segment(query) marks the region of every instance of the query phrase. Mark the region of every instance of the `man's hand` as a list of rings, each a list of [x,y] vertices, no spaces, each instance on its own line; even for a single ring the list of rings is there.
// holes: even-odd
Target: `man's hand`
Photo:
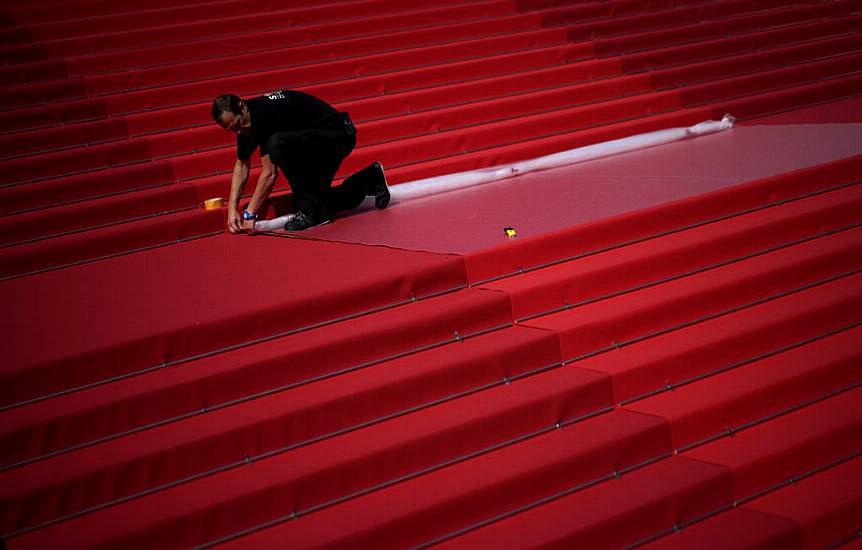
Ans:
[[[236,234],[244,231],[244,222],[241,215],[235,207],[230,207],[228,213],[227,221],[228,227],[230,232]]]
[[[255,220],[243,220],[242,228],[246,233],[250,235],[256,233],[255,226]]]

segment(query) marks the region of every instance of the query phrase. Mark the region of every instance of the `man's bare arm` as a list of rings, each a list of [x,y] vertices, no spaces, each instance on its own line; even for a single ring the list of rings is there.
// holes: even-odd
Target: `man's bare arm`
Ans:
[[[256,187],[247,209],[251,212],[258,213],[261,209],[265,200],[267,199],[273,188],[277,177],[277,170],[270,160],[269,154],[261,156],[261,170]]]
[[[250,168],[250,160],[237,160],[234,167],[232,175],[231,190],[228,208],[228,224],[229,230],[233,233],[237,233],[243,231],[243,224],[241,216],[239,212],[239,202],[248,179]]]

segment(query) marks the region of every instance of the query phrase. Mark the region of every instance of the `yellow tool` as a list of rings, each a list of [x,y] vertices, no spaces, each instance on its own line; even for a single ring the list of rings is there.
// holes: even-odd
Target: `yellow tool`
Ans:
[[[511,227],[504,227],[504,232],[510,240],[514,239],[517,237],[517,233],[515,229]]]

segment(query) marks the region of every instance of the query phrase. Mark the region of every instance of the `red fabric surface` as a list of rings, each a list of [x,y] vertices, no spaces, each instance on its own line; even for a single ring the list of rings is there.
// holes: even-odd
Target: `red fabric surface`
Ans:
[[[304,91],[321,97],[348,110],[357,115],[357,120],[361,120],[364,115],[359,111],[360,105],[375,102],[398,105],[402,98],[402,93],[423,93],[427,95],[433,91],[425,89],[430,86],[436,88],[440,82],[450,80],[475,87],[480,79],[523,77],[522,71],[560,69],[560,62],[584,61],[568,68],[576,79],[586,79],[594,75],[617,74],[618,62],[586,60],[593,53],[590,43],[540,49],[498,56],[497,63],[489,63],[487,59],[470,60],[439,66],[423,67],[379,75],[367,75],[344,82],[339,81],[299,87]],[[205,104],[175,107],[150,113],[138,113],[128,116],[131,135],[185,126],[191,124],[211,124]],[[431,94],[435,105],[449,105],[451,97],[462,97],[461,88],[449,95],[444,87],[438,94]],[[464,98],[477,95],[475,91]]]
[[[561,336],[561,347],[564,358],[568,359],[638,337],[664,330],[733,308],[743,306],[763,297],[791,290],[857,269],[862,255],[858,249],[862,244],[862,230],[851,230],[844,233],[803,244],[645,289],[630,295],[623,295],[528,321],[524,324],[558,331]]]
[[[130,194],[124,194],[100,200],[94,200],[53,209],[42,209],[10,217],[0,218],[0,244],[18,243],[32,239],[46,237],[70,231],[162,214],[175,210],[197,208],[198,202],[196,190],[190,186],[166,186]],[[212,217],[204,212],[198,212],[195,217]]]
[[[862,97],[856,97],[844,100],[830,102],[818,106],[801,109],[792,112],[762,117],[751,120],[746,124],[759,125],[811,124],[820,124],[831,123],[835,124],[862,123]]]
[[[568,490],[668,452],[667,428],[659,419],[617,411],[509,446],[477,458],[332,507],[236,540],[226,548],[278,547],[361,548],[407,547],[421,544],[563,491]],[[330,528],[336,522],[340,529]]]
[[[571,256],[627,241],[654,235],[675,228],[737,212],[773,201],[802,195],[818,188],[825,188],[856,179],[854,173],[862,159],[859,155],[813,167],[804,168],[700,195],[651,208],[644,208],[606,220],[549,233],[533,238],[521,239],[465,255],[470,281],[477,282],[504,273],[510,273],[545,263],[555,258]]]
[[[670,421],[675,448],[686,446],[723,433],[729,428],[733,429],[861,382],[858,365],[862,363],[862,328],[857,328],[736,369],[732,371],[628,405],[626,409],[666,418]]]
[[[685,27],[677,29],[656,31],[613,39],[603,39],[596,41],[596,51],[606,54],[653,48],[657,41],[670,44],[665,48],[626,55],[622,60],[625,73],[662,67],[674,64],[674,60],[685,59],[694,60],[715,58],[717,53],[730,55],[748,52],[758,48],[768,48],[831,36],[852,30],[859,20],[859,16],[849,16],[841,19],[818,20],[794,25],[782,25],[764,30],[725,37],[726,31],[749,30],[750,23],[745,17],[740,21],[742,29],[735,29],[731,25],[735,20],[707,23],[694,27]],[[700,39],[715,35],[716,39],[677,44],[683,40]],[[772,21],[770,16],[766,22]]]
[[[417,388],[420,381],[411,381],[410,386],[393,387],[400,381],[387,372],[362,396],[363,386],[368,388],[371,374],[365,372],[365,382],[353,377],[258,399],[142,432],[133,439],[121,438],[97,446],[71,452],[16,469],[5,476],[11,490],[5,495],[8,507],[33,509],[20,524],[6,525],[2,528],[20,528],[124,496],[142,491],[243,460],[245,456],[253,457],[335,433],[342,429],[359,426],[364,422],[423,403],[422,393],[445,391],[445,387],[428,388],[413,395],[391,395],[396,392]],[[30,506],[38,502],[57,502],[57,506]],[[95,485],[104,489],[96,491],[88,490]],[[586,379],[599,378],[592,372]]]
[[[219,211],[203,211],[193,210],[140,220],[52,239],[40,240],[7,248],[0,249],[0,279],[19,277],[99,259],[158,246],[171,245],[187,240],[224,233],[224,214]],[[22,321],[28,322],[33,318],[22,317]]]
[[[582,367],[609,373],[613,380],[616,401],[622,401],[663,389],[669,384],[678,384],[697,376],[707,374],[751,358],[858,322],[860,277],[856,275],[714,319],[691,326],[579,362]]]
[[[435,25],[435,20],[430,20],[431,26],[404,29],[384,34],[348,36],[337,36],[319,43],[309,43],[309,30],[287,28],[261,29],[254,33],[254,41],[261,49],[281,48],[292,44],[291,57],[297,62],[315,62],[353,55],[367,54],[390,50],[394,45],[400,48],[439,42],[441,37],[440,27],[445,26],[446,38],[451,40],[472,38],[539,29],[538,17],[530,15],[509,16],[505,15],[477,21],[473,20],[441,22]],[[184,44],[173,44],[169,45],[149,44],[137,49],[135,59],[130,60],[124,52],[94,52],[90,55],[70,57],[64,61],[71,76],[84,76],[112,70],[127,70],[136,66],[141,67],[178,64],[202,59],[201,50],[194,41]],[[249,39],[244,35],[234,36],[217,36],[207,41],[207,51],[214,55],[233,54],[244,49]],[[13,66],[6,69],[10,72],[19,67]]]
[[[166,185],[175,182],[174,168],[169,161],[156,161],[150,163],[119,168],[113,170],[79,174],[8,187],[0,189],[0,212],[6,214],[15,213],[32,209],[64,205],[87,199],[93,199],[108,195]]]
[[[91,0],[75,2],[40,2],[35,6],[24,5],[16,6],[8,6],[4,8],[4,15],[18,25],[36,24],[48,21],[58,21],[105,14],[110,7],[110,13],[138,12],[158,8],[183,5],[192,5],[199,2],[199,0],[125,0],[121,5],[109,0]],[[44,4],[51,4],[51,9],[46,12]]]
[[[393,312],[369,315],[359,338],[333,327],[285,339],[280,353],[227,352],[219,358],[198,360],[181,368],[161,370],[1,413],[2,464],[9,464],[132,429],[194,413],[205,415],[209,409],[301,380],[302,373],[277,366],[317,360],[320,374],[358,366],[381,358],[374,350],[384,342],[388,353],[403,351],[445,338],[445,329],[464,330],[453,310],[444,318],[428,316],[424,324],[440,324],[439,330],[428,329],[429,335],[419,335],[410,327],[418,324],[398,315],[386,322]],[[493,383],[560,362],[558,339],[553,333],[525,328],[509,328],[368,366],[309,386],[299,386],[265,399],[293,409],[295,434],[287,438],[293,442],[305,440],[440,398]],[[426,307],[418,303],[409,307],[417,318]],[[302,341],[319,334],[315,340],[302,349]]]
[[[822,234],[859,221],[860,193],[852,187],[784,204],[778,201],[858,180],[860,126],[851,124],[855,100],[778,118],[782,127],[760,126],[756,117],[859,95],[859,0],[615,0],[609,3],[562,0],[434,0],[421,6],[392,0],[200,0],[107,2],[103,0],[44,0],[0,9],[0,84],[7,94],[0,120],[2,246],[5,286],[0,405],[0,534],[79,512],[82,517],[6,541],[8,547],[186,547],[297,513],[301,515],[231,545],[388,547],[421,544],[568,488],[607,476],[595,485],[453,539],[442,547],[556,546],[619,547],[662,533],[658,544],[777,546],[795,541],[821,547],[859,522],[859,482],[830,488],[831,468],[785,493],[784,514],[753,510],[769,496],[666,535],[673,526],[717,512],[736,498],[859,451],[859,388],[782,416],[764,418],[858,381],[861,275],[824,279],[860,265],[860,229]],[[223,212],[191,209],[204,199],[226,195],[233,152],[231,138],[209,120],[209,100],[225,90],[249,95],[286,87],[308,91],[354,114],[361,144],[341,174],[383,159],[391,183],[522,160],[570,148],[733,114],[744,122],[732,131],[392,207],[346,215],[300,239],[220,236],[179,243],[223,229]],[[812,241],[649,288],[632,287],[815,235]],[[649,240],[475,288],[464,285],[639,238]],[[613,479],[612,473],[747,422],[766,421]],[[680,329],[679,324],[807,283],[813,288]],[[511,319],[619,291],[622,295],[514,326]],[[563,367],[561,361],[628,337],[642,340]],[[662,237],[657,233],[771,204],[768,209]],[[715,371],[841,329],[835,334],[723,373]],[[91,513],[86,509],[150,489],[156,493]],[[281,177],[274,214],[292,202]],[[208,476],[167,489],[163,485],[209,472]],[[501,227],[516,226],[519,239],[507,241]],[[608,406],[653,391],[614,412]],[[580,422],[535,436],[571,417]],[[291,329],[298,333],[251,344]]]
[[[153,44],[184,43],[207,38],[224,36],[225,23],[231,22],[243,29],[263,27],[287,26],[299,15],[296,10],[277,9],[273,11],[261,9],[229,18],[217,10],[213,19],[159,27],[116,31],[103,27],[93,27],[96,32],[89,35],[44,41],[48,50],[42,54],[57,57],[65,55],[81,55],[93,50],[115,50],[149,46]],[[314,25],[302,25],[298,31],[296,41],[308,41],[312,36],[317,40],[329,39],[413,27],[422,22],[435,21],[440,23],[512,13],[511,2],[502,0],[488,1],[470,5],[452,5],[451,0],[438,0],[435,4],[441,6],[417,11],[413,5],[401,4],[403,12],[369,19],[360,27],[349,19]],[[30,59],[34,55],[25,49],[8,48],[5,54],[12,58],[29,54]],[[329,10],[338,9],[330,6]]]
[[[846,98],[858,96],[859,85],[862,80],[858,74],[845,77],[826,79],[816,83],[781,90],[750,97],[746,97],[728,101],[716,102],[712,110],[715,116],[724,116],[717,113],[731,113],[743,120],[795,110],[802,106],[813,105],[833,101],[837,98]]]
[[[842,55],[823,61],[803,63],[787,68],[758,73],[751,76],[743,76],[726,79],[718,83],[710,83],[681,90],[681,103],[685,106],[691,106],[717,102],[726,98],[738,96],[740,89],[745,89],[752,93],[756,91],[767,91],[821,80],[857,72],[862,68],[862,54],[854,53]]]
[[[104,98],[95,98],[82,101],[60,103],[38,108],[27,108],[3,112],[0,116],[0,133],[11,133],[26,130],[50,127],[68,123],[104,119],[108,116],[108,108]]]
[[[862,38],[855,35],[849,35],[826,40],[776,48],[765,51],[725,58],[713,61],[687,65],[677,68],[651,72],[653,84],[658,90],[692,83],[716,80],[731,77],[736,74],[742,74],[765,71],[769,69],[775,69],[788,65],[804,63],[833,55],[835,51],[852,52],[862,49]],[[695,97],[690,104],[700,104],[700,99],[696,98],[697,89],[690,91]],[[795,78],[798,72],[792,72],[793,83],[800,83],[805,79]],[[849,72],[843,63],[837,66],[842,73]],[[812,65],[811,70],[816,70]],[[810,68],[806,65],[806,71]]]
[[[801,539],[798,527],[794,522],[757,512],[743,506],[686,527],[677,533],[671,534],[641,547],[645,550],[684,550],[694,548],[701,550],[724,550],[731,548],[754,550],[802,550]]]
[[[862,459],[856,458],[850,461],[833,467],[785,488],[747,503],[743,509],[750,510],[797,522],[800,526],[802,537],[802,548],[807,549],[825,548],[857,536],[862,522],[862,496],[859,492],[859,488],[862,484]],[[852,545],[840,548],[852,548]]]
[[[348,101],[337,105],[340,109],[349,111],[361,128],[362,143],[369,143],[368,134],[381,124],[391,132],[403,132],[400,121],[391,119],[397,115],[447,106],[454,96],[464,102],[471,100],[477,101],[490,96],[504,96],[530,89],[537,89],[576,83],[605,75],[617,74],[618,61],[612,59],[588,61],[532,71],[526,74],[518,73],[445,86]],[[202,116],[198,116],[202,109],[197,105],[193,109],[180,107],[166,112],[132,115],[127,118],[136,131],[141,131],[153,124],[154,117],[160,117],[157,124],[177,125],[197,117],[204,126],[147,137],[154,157],[190,152],[218,146],[233,147],[231,135],[214,131],[214,127]],[[579,91],[579,98],[583,101],[582,94],[592,88],[599,90],[607,88],[607,83],[598,82]],[[367,119],[375,119],[381,117],[389,119],[384,122],[362,123]],[[36,134],[57,132],[53,129],[35,132]]]
[[[7,184],[58,177],[96,169],[107,169],[135,162],[151,160],[152,156],[146,140],[127,140],[112,145],[89,147],[85,149],[68,152],[49,153],[33,158],[23,158],[5,161],[4,165],[10,169],[0,179],[0,184]]]
[[[548,46],[565,44],[564,31],[540,30],[530,32],[490,37],[471,38],[460,42],[450,41],[444,44],[410,48],[402,43],[395,51],[372,52],[360,57],[354,52],[343,51],[338,55],[330,54],[324,59],[306,59],[302,52],[294,52],[294,47],[289,47],[222,58],[186,62],[181,64],[88,76],[73,80],[12,86],[7,89],[9,105],[15,107],[38,105],[51,100],[68,100],[137,90],[244,74],[248,78],[256,73],[292,67],[284,76],[284,81],[299,83],[319,81],[321,74],[327,74],[327,80],[355,77],[359,74],[370,74],[388,72],[410,67],[440,63]]]
[[[560,499],[458,537],[440,545],[440,549],[463,548],[492,548],[502,540],[515,547],[570,548],[575,545],[598,549],[617,548],[638,542],[660,531],[728,504],[732,498],[729,472],[723,468],[675,457],[622,476],[619,480],[613,480]]]
[[[667,277],[681,274],[739,258],[827,231],[844,228],[857,222],[862,203],[862,187],[855,186],[808,199],[730,219],[719,223],[710,224],[600,254],[531,272],[525,275],[486,284],[482,287],[505,291],[511,296],[514,317],[518,319],[589,299],[629,289]]]
[[[17,132],[10,134],[0,135],[0,146],[4,157],[9,157],[72,147],[81,147],[100,142],[126,139],[129,135],[125,119],[115,118],[95,122],[49,128],[27,132]]]
[[[373,121],[361,126],[363,143],[367,145],[403,138],[429,134],[429,128],[440,132],[497,120],[504,120],[513,117],[555,111],[562,115],[563,109],[600,101],[610,101],[622,97],[650,91],[649,78],[644,75],[580,84],[569,87],[562,87],[477,103],[457,106],[377,121]],[[572,124],[573,128],[590,124]]]
[[[733,471],[734,483],[734,494],[739,498],[747,497],[776,484],[787,481],[791,476],[799,476],[815,468],[839,459],[859,450],[858,434],[862,426],[862,389],[858,388],[770,421],[689,451],[684,454],[688,458],[726,466]]]
[[[225,235],[10,282],[6,307],[16,322],[3,346],[8,361],[2,371],[4,404],[156,365],[211,350],[354,313],[463,285],[463,264],[460,258],[335,244],[322,245],[304,240]],[[87,325],[69,324],[67,315],[87,317]],[[304,307],[310,300],[316,304],[313,312]],[[336,264],[325,262],[327,256],[340,259]],[[270,289],[263,295],[254,291],[258,288]],[[35,322],[42,330],[32,331]]]
[[[770,10],[760,13],[754,10],[755,3],[744,3],[741,7],[752,9],[752,13],[740,11],[740,5],[731,13],[727,13],[716,21],[705,20],[696,25],[683,26],[608,38],[599,38],[596,43],[597,51],[605,55],[623,52],[633,52],[653,47],[657,44],[673,44],[762,30],[777,27],[808,23],[823,15],[824,6],[789,5],[785,2],[773,2]],[[853,3],[849,1],[831,3],[825,9],[834,13],[846,13],[853,10]],[[785,37],[792,39],[800,36],[795,28],[784,29]],[[804,37],[811,38],[817,34],[805,32]],[[836,24],[827,20],[820,24]],[[852,27],[840,26],[836,29],[847,29]],[[716,53],[722,50],[712,50],[712,57]]]
[[[77,151],[57,154],[57,162],[43,163],[28,159],[17,161],[22,167],[12,171],[13,178],[24,179],[43,177],[49,173],[59,174],[70,171],[147,159],[151,153],[142,143],[131,142],[108,145],[86,151],[88,158]],[[710,79],[737,71],[745,59],[737,57],[727,61],[712,62],[654,73],[651,78],[655,86],[666,87],[671,84],[678,85],[695,78]],[[426,132],[430,113],[409,117],[402,117],[397,120],[372,123],[363,128],[363,139],[366,144]],[[767,66],[786,62],[791,55],[821,55],[837,48],[846,50],[845,45],[858,42],[858,38],[852,36],[809,45],[757,54],[749,57]],[[503,112],[495,102],[481,104],[471,109],[456,107],[433,114],[433,122],[440,129],[447,129],[446,117],[454,117],[448,125],[456,123],[462,125],[471,123],[470,113],[478,107],[483,115],[473,122],[493,118],[493,113]],[[576,96],[580,102],[596,101],[590,93],[592,87],[601,94],[624,95],[649,89],[639,82],[646,77],[639,77],[628,85],[624,82],[599,83],[578,90]],[[572,94],[565,90],[554,90],[536,95],[535,100],[529,96],[518,96],[518,101],[527,105],[526,113],[531,112],[529,105],[541,105],[544,111],[562,101],[571,101]],[[156,156],[196,150],[212,146],[188,144],[179,148],[175,145],[152,154]],[[501,100],[503,109],[511,116],[518,113],[518,104],[508,100]],[[485,42],[475,42],[484,54],[494,53]],[[465,44],[461,44],[456,51],[461,56],[472,54],[464,50]],[[411,52],[409,56],[410,62],[416,62],[417,52]],[[216,139],[217,144],[227,143],[225,139]],[[74,165],[63,164],[64,159]],[[370,59],[363,59],[363,63],[369,63]],[[525,39],[532,40],[530,33]],[[176,140],[167,139],[168,143]],[[435,53],[435,59],[440,55]]]
[[[559,369],[377,425],[226,472],[216,477],[205,478],[34,532],[16,539],[10,548],[40,546],[47,540],[63,540],[70,547],[134,546],[144,548],[155,543],[183,547],[259,523],[264,510],[272,517],[309,507],[443,462],[607,406],[610,398],[609,380],[603,375],[570,369]],[[18,512],[12,507],[9,518],[15,523]],[[446,445],[429,446],[430,441],[445,441]],[[166,529],[173,533],[169,539],[164,536]]]

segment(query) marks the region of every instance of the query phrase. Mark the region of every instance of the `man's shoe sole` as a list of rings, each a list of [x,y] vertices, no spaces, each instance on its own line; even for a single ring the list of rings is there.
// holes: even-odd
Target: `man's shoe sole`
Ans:
[[[374,164],[379,171],[383,181],[383,185],[382,190],[378,184],[378,189],[375,190],[375,207],[378,209],[385,209],[390,202],[391,196],[386,179],[385,172],[380,162],[375,162]]]
[[[302,231],[318,227],[329,223],[333,220],[329,219],[325,219],[319,223],[298,229],[289,229],[285,223],[284,230],[287,231],[294,232],[298,231]]]

